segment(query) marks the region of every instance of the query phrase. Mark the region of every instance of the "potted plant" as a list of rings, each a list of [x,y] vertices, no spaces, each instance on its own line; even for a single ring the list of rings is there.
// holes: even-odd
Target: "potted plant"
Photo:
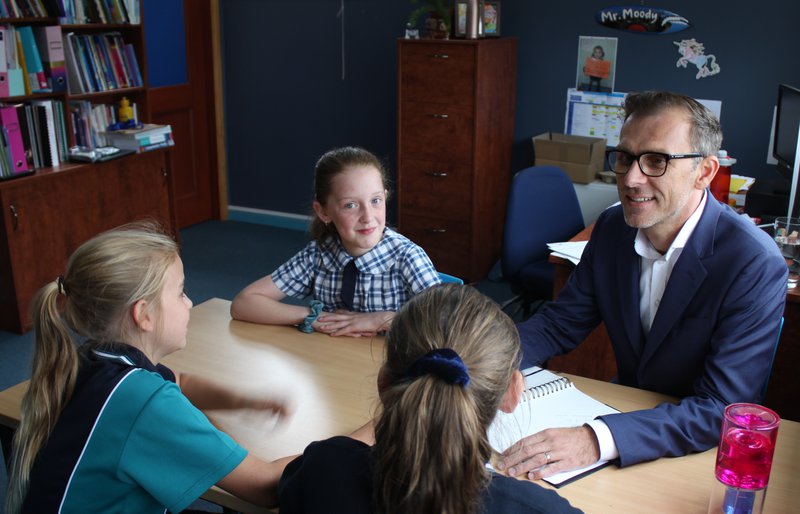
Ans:
[[[451,24],[449,2],[448,0],[411,0],[411,4],[417,6],[411,13],[409,17],[408,26],[415,29],[420,18],[424,16],[424,26],[423,33],[426,37],[438,39],[448,39],[449,37]]]

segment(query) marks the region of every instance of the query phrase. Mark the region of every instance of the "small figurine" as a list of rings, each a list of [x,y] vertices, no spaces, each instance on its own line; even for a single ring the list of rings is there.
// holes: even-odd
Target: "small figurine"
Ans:
[[[119,120],[125,122],[134,119],[133,110],[127,97],[123,97],[120,101],[120,105],[118,110]]]

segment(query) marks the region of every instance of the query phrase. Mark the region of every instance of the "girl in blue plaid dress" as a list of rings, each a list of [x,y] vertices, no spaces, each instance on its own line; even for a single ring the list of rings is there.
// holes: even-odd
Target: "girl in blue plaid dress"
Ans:
[[[231,315],[236,319],[260,323],[298,325],[303,331],[318,331],[334,336],[371,336],[387,329],[396,311],[415,294],[441,281],[424,249],[386,226],[386,202],[388,194],[385,172],[379,160],[371,153],[361,148],[345,147],[327,152],[318,161],[315,170],[313,209],[315,216],[310,229],[313,239],[298,253],[270,274],[249,285],[236,296],[231,306]],[[281,302],[287,296],[313,299],[308,307]]]

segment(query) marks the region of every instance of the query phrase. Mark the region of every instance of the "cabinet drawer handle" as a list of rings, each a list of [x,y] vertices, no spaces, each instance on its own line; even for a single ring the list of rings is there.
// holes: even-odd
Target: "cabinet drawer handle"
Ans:
[[[434,177],[447,177],[449,173],[445,172],[434,172],[430,171],[432,172],[426,172],[426,175]]]
[[[446,229],[440,228],[431,228],[426,230],[429,232],[438,234],[445,233],[446,233]]]
[[[449,54],[445,54],[437,53],[431,55],[435,59],[447,59],[450,57]]]
[[[11,212],[12,218],[12,226],[15,231],[18,229],[18,213],[14,205],[10,205],[9,208]]]
[[[432,113],[430,116],[437,119],[445,119],[449,118],[449,115],[446,114]]]

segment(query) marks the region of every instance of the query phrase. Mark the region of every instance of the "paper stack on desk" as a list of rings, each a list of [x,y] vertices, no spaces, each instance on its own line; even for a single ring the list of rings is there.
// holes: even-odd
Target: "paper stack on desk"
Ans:
[[[576,241],[574,242],[564,242],[548,243],[547,245],[553,255],[566,259],[578,265],[584,249],[588,241]]]

